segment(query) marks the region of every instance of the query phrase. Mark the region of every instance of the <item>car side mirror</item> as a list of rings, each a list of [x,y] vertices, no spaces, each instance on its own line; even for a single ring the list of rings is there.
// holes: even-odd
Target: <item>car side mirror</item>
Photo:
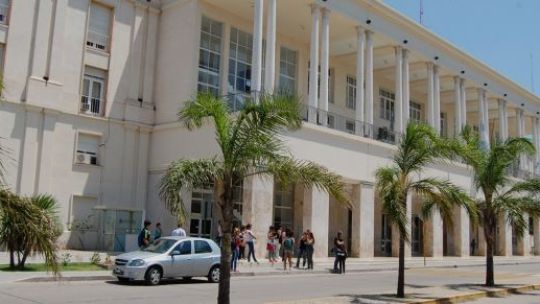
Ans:
[[[171,256],[180,255],[181,254],[180,251],[176,250],[173,250],[170,254]]]

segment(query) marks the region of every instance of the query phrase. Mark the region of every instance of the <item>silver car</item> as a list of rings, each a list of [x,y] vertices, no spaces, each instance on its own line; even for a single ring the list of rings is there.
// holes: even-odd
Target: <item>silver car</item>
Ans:
[[[115,261],[115,267],[112,274],[117,277],[120,282],[124,282],[138,280],[143,280],[150,285],[158,285],[163,278],[176,278],[181,277],[188,280],[194,277],[207,277],[209,281],[215,283],[219,282],[220,274],[220,249],[214,241],[208,239],[187,237],[179,237],[172,236],[168,237],[163,237],[153,242],[147,247],[140,250],[119,255]]]

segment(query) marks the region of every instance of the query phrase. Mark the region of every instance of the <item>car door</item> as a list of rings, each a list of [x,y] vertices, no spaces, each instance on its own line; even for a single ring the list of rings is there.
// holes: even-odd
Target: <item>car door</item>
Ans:
[[[171,252],[171,270],[170,277],[174,277],[191,276],[190,274],[192,271],[192,240],[184,240],[177,245]]]
[[[208,275],[208,273],[212,265],[213,261],[213,253],[212,248],[209,243],[205,240],[194,240],[194,251],[192,261],[192,276],[204,276]]]

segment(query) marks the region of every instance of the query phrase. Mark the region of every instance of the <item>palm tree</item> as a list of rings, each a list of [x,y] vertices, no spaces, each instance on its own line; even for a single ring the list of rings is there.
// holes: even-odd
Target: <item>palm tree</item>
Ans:
[[[433,208],[438,209],[443,220],[450,224],[452,217],[452,211],[455,205],[464,206],[473,217],[475,213],[474,206],[464,191],[446,180],[426,177],[420,177],[424,168],[441,157],[447,157],[444,143],[428,125],[412,123],[407,124],[406,131],[403,135],[398,145],[398,150],[394,157],[392,166],[380,168],[376,171],[376,192],[382,197],[383,211],[398,230],[399,236],[399,259],[397,297],[404,297],[405,267],[405,243],[410,241],[407,227],[410,221],[407,217],[407,197],[413,194],[418,195],[422,200],[422,212],[425,218],[432,214]]]
[[[187,102],[184,108],[180,111],[179,116],[189,130],[200,128],[207,123],[213,123],[219,154],[209,158],[195,160],[181,159],[172,163],[161,180],[160,187],[160,196],[170,211],[177,215],[182,222],[187,215],[179,192],[184,189],[189,190],[211,184],[214,186],[214,193],[220,210],[223,234],[218,303],[229,303],[230,284],[231,233],[233,221],[233,188],[247,177],[258,175],[273,175],[276,181],[285,185],[296,182],[302,182],[305,187],[315,187],[328,192],[340,202],[348,202],[344,195],[343,184],[339,177],[313,162],[296,160],[290,157],[280,134],[283,132],[300,128],[302,123],[298,101],[295,97],[283,94],[273,95],[262,94],[257,101],[248,100],[242,110],[232,115],[226,101],[210,94],[199,94],[195,100]]]
[[[61,232],[56,212],[57,205],[55,199],[47,195],[38,196],[31,198],[19,196],[7,190],[0,190],[0,245],[4,245],[10,253],[10,268],[24,269],[25,262],[28,255],[37,252],[43,255],[46,267],[51,270],[54,274],[58,274],[58,267],[56,253],[56,241]],[[15,253],[17,256],[17,263],[15,260]]]
[[[525,213],[535,216],[540,215],[540,203],[536,198],[540,190],[540,180],[534,179],[519,181],[512,181],[508,176],[509,170],[518,163],[520,155],[527,154],[534,154],[535,149],[531,141],[525,138],[510,138],[504,141],[493,139],[489,149],[486,144],[480,140],[478,133],[473,131],[468,126],[463,129],[461,136],[453,140],[451,148],[473,171],[474,189],[480,194],[481,198],[475,198],[477,207],[479,211],[479,222],[483,227],[486,244],[486,273],[485,286],[494,286],[494,266],[493,259],[497,222],[499,218],[503,218],[512,224],[518,237],[522,236],[528,224],[528,219],[524,218]]]

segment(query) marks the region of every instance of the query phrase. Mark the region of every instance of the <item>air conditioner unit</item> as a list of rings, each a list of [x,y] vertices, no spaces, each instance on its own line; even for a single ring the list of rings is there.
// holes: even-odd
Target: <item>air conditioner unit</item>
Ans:
[[[77,157],[77,163],[95,165],[97,165],[97,156],[83,153],[78,153],[76,157]]]

